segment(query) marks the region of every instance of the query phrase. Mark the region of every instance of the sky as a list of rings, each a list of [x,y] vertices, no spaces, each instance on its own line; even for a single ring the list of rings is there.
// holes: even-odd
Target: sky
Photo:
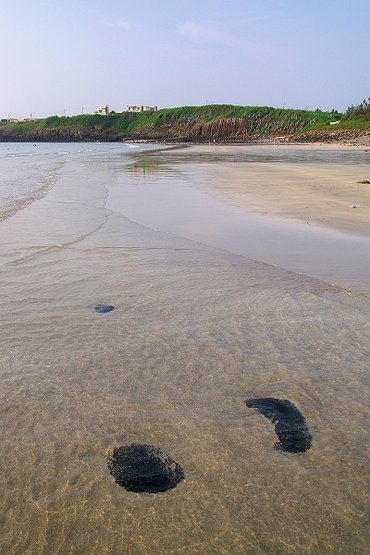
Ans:
[[[0,0],[0,117],[17,117],[93,113],[99,104],[108,104],[110,109],[121,112],[129,104],[156,104],[159,108],[176,106],[209,104],[264,105],[279,107],[344,111],[351,104],[356,104],[370,96],[370,0],[73,0]]]

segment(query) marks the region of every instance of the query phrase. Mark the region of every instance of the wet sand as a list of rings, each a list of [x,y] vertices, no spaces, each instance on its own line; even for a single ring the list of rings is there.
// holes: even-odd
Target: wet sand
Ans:
[[[242,156],[247,150],[271,156],[269,164],[256,162],[243,164],[242,157],[237,164],[222,163],[222,159],[215,164],[208,164],[205,170],[210,189],[235,205],[243,207],[262,215],[273,215],[299,220],[310,225],[318,225],[353,234],[370,235],[370,183],[358,183],[359,181],[370,180],[370,151],[360,147],[352,147],[340,145],[286,145],[264,146],[214,145],[210,146],[192,146],[189,150],[190,155],[226,157],[231,154]],[[282,156],[293,147],[296,152],[308,153],[323,152],[341,152],[344,159],[340,162],[323,164],[317,163],[304,164],[274,161],[274,157]],[[356,166],[346,164],[345,156],[354,152],[363,153],[363,160]],[[353,204],[359,204],[359,208],[349,208]]]
[[[365,184],[343,185],[348,182],[356,182],[369,172],[369,155],[363,148],[301,145],[210,145],[171,148],[157,152],[135,154],[126,174],[110,187],[108,206],[124,214],[134,221],[158,231],[170,233],[247,257],[348,287],[370,292],[370,214],[368,205],[370,186]],[[350,209],[350,199],[361,207]],[[348,192],[352,187],[359,194],[350,196]],[[332,179],[333,173],[338,176],[338,180]],[[323,186],[324,176],[328,183]]]

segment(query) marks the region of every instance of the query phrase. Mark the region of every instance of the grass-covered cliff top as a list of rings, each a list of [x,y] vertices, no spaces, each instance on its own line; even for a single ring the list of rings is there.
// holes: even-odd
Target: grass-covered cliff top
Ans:
[[[7,133],[20,139],[24,136],[49,135],[52,129],[60,135],[65,129],[73,133],[73,129],[96,139],[100,132],[106,138],[112,136],[117,140],[132,136],[145,136],[147,132],[152,138],[157,132],[158,138],[162,135],[168,137],[174,130],[174,136],[194,136],[194,130],[204,127],[211,137],[215,129],[226,138],[233,128],[234,137],[238,128],[243,129],[244,135],[267,137],[276,134],[291,134],[302,133],[316,129],[340,128],[345,129],[370,129],[370,122],[365,113],[358,113],[356,107],[342,115],[335,111],[329,112],[318,110],[313,111],[267,107],[222,105],[208,105],[204,106],[188,106],[162,109],[156,112],[128,113],[130,112],[114,113],[104,116],[95,114],[66,117],[53,116],[43,119],[14,123],[0,122],[0,141]],[[330,125],[334,121],[339,123]]]
[[[146,125],[160,127],[164,125],[179,124],[192,125],[200,121],[207,122],[230,118],[240,118],[286,120],[300,120],[308,126],[315,125],[326,125],[337,118],[330,113],[318,110],[314,111],[287,109],[280,109],[268,107],[221,105],[208,105],[204,106],[188,106],[162,109],[155,112],[147,112],[131,113],[127,112],[117,113],[113,112],[106,116],[95,114],[90,114],[71,116],[51,116],[47,118],[15,123],[4,123],[0,125],[10,125],[20,128],[52,128],[64,126],[84,126],[93,127],[97,125],[106,128],[114,128],[124,132]]]

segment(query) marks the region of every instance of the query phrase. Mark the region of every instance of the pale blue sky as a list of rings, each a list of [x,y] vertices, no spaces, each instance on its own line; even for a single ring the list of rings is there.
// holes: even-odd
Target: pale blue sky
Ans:
[[[22,117],[31,113],[37,116],[68,113],[94,112],[97,104],[108,104],[111,109],[122,111],[128,103],[150,103],[163,107],[217,103],[344,110],[349,104],[359,102],[370,95],[370,43],[369,38],[370,0],[140,0],[0,0],[1,31],[0,36],[0,117]]]

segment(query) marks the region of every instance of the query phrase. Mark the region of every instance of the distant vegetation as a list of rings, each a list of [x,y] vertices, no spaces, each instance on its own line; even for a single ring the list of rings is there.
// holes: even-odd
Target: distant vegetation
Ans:
[[[204,105],[206,106],[188,106],[162,109],[155,112],[147,112],[131,113],[127,112],[117,113],[112,112],[105,117],[97,114],[70,116],[51,116],[47,118],[30,121],[20,122],[13,125],[19,128],[29,129],[36,128],[55,128],[69,126],[94,127],[98,126],[103,129],[115,129],[124,135],[132,130],[145,126],[161,127],[176,124],[192,125],[201,121],[208,122],[231,118],[241,118],[249,121],[253,129],[267,132],[282,125],[293,129],[298,127],[303,128],[315,125],[327,125],[333,118],[333,114],[319,110],[311,111],[306,110],[284,109],[262,106]]]
[[[138,119],[133,122],[133,128],[143,124],[158,127],[174,124],[192,125],[202,121],[206,123],[233,118],[243,119],[248,123],[248,130],[264,133],[274,132],[274,130],[283,127],[295,129],[318,124],[326,124],[331,120],[331,116],[328,112],[284,109],[280,109],[264,106],[260,107],[252,106],[214,105],[208,105],[204,106],[187,106],[175,108],[162,109],[160,111],[148,114],[143,113],[138,115],[143,119]]]
[[[357,105],[352,105],[348,107],[342,119],[343,124],[348,126],[355,127],[361,127],[365,128],[370,126],[370,97]]]
[[[287,109],[268,107],[221,105],[189,106],[162,109],[158,111],[133,113],[128,112],[116,113],[112,112],[106,116],[95,114],[87,114],[68,117],[51,116],[47,118],[14,123],[4,122],[0,123],[0,140],[120,140],[128,138],[203,140],[214,137],[249,140],[271,137],[278,135],[291,136],[318,130],[333,129],[331,125],[335,122],[335,128],[352,129],[369,129],[370,99],[355,106],[350,106],[344,115],[335,110],[330,111]]]

